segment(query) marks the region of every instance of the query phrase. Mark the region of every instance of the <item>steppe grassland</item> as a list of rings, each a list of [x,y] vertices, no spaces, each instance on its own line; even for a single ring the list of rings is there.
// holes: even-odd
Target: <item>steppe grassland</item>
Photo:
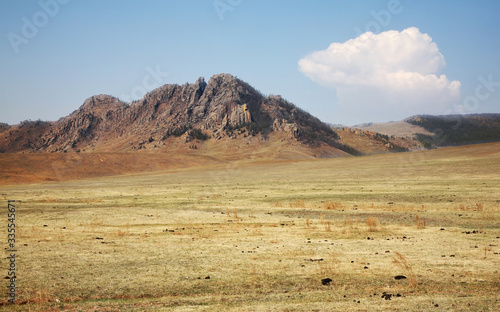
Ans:
[[[158,174],[134,175],[56,183],[4,187],[0,189],[3,198],[21,200],[17,213],[18,274],[17,295],[21,305],[2,307],[8,310],[140,311],[145,310],[292,310],[296,311],[327,310],[374,311],[406,309],[412,311],[438,309],[453,310],[500,310],[500,226],[500,149],[498,143],[486,145],[410,153],[353,158],[285,162],[233,163],[217,167],[175,170]],[[382,292],[393,294],[392,301],[381,298]],[[328,277],[333,280],[329,285],[323,286],[320,280]],[[395,275],[406,275],[406,280],[394,280]],[[7,268],[6,258],[2,258],[1,267]]]

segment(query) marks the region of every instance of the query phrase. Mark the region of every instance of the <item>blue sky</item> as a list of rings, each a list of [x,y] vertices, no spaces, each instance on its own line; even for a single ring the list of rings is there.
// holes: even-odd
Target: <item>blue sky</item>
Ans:
[[[218,73],[230,73],[249,83],[264,94],[278,94],[326,122],[350,125],[361,123],[400,120],[415,113],[435,114],[500,112],[500,1],[472,1],[382,0],[363,1],[275,0],[172,0],[168,1],[96,0],[1,0],[0,8],[0,122],[15,124],[26,119],[56,120],[76,110],[86,98],[96,94],[109,94],[125,100],[133,100],[155,87],[167,83],[193,83],[200,75],[207,79]],[[353,51],[353,46],[358,50],[345,58],[345,51]]]

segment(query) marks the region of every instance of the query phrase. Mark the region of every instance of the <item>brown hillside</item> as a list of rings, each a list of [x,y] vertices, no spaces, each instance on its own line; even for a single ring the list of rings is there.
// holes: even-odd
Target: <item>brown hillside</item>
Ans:
[[[247,137],[245,141],[232,139],[227,137],[219,140],[209,140],[185,144],[174,137],[166,140],[164,149],[151,150],[143,149],[133,152],[121,152],[95,151],[87,153],[8,153],[0,154],[0,185],[4,185],[74,180],[106,176],[151,172],[165,170],[195,167],[209,167],[242,165],[246,163],[285,161],[290,160],[320,158],[343,157],[350,155],[333,147],[326,146],[310,147],[299,142],[286,139],[286,135],[282,133],[271,133],[264,141],[261,136],[253,137]]]
[[[340,142],[352,148],[362,155],[368,155],[415,150],[421,149],[421,144],[411,138],[391,136],[385,134],[372,131],[346,127],[335,130],[339,136]]]

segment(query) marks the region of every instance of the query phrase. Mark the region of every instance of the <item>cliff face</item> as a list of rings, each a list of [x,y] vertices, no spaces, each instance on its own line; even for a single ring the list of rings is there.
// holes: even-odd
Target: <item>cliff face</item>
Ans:
[[[106,95],[98,95],[88,98],[79,109],[55,122],[28,122],[18,125],[0,128],[0,152],[30,151],[35,152],[54,152],[90,150],[101,147],[117,148],[121,150],[130,150],[167,147],[176,138],[185,143],[195,140],[217,140],[228,139],[235,140],[255,136],[265,140],[271,133],[280,134],[282,139],[288,139],[308,147],[316,147],[325,146],[342,148],[336,133],[324,123],[278,96],[264,97],[248,84],[229,74],[218,74],[209,79],[208,84],[202,77],[192,84],[177,85],[175,84],[165,85],[146,94],[141,100],[130,103],[125,103],[114,97]]]

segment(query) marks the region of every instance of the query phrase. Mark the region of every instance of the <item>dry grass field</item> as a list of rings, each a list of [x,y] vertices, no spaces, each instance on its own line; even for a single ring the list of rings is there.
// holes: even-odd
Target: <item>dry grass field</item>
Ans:
[[[0,296],[3,311],[361,311],[500,311],[500,144],[496,143],[419,152],[333,159],[245,162],[221,162],[210,167],[181,168],[158,172],[43,183],[0,186],[0,197],[7,208],[7,200],[20,200],[16,213],[17,275],[17,305],[8,304],[3,290]],[[7,275],[8,264],[5,251],[0,264],[1,277]],[[7,212],[5,208],[1,228],[6,242]],[[331,283],[321,283],[324,278],[331,278]],[[401,274],[407,279],[394,279]],[[2,280],[2,289],[8,281]]]

